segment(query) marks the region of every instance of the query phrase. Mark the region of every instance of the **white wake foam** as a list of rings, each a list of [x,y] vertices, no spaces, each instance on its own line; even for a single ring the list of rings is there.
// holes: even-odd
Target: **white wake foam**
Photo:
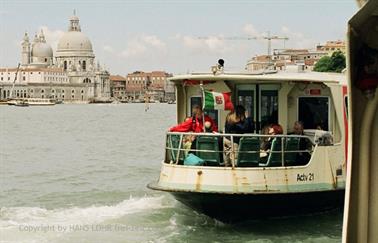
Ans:
[[[105,221],[106,220],[119,218],[125,215],[141,212],[145,210],[163,208],[169,207],[169,205],[163,203],[163,196],[159,197],[154,197],[132,198],[123,201],[118,204],[110,206],[92,206],[84,208],[75,207],[49,210],[47,209],[36,207],[5,207],[0,209],[0,227],[4,229],[8,227],[23,225],[52,225],[56,224],[61,225],[84,224],[97,224]]]

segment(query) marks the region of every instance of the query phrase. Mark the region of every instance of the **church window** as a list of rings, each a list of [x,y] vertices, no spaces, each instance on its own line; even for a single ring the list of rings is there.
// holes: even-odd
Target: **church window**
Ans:
[[[91,80],[89,78],[85,78],[83,81],[83,83],[91,83]]]
[[[53,88],[52,93],[55,93],[55,90]]]
[[[41,98],[44,98],[44,95],[41,95]]]
[[[47,58],[45,58],[45,62],[47,62]]]
[[[41,92],[42,93],[46,92],[42,89]]]
[[[82,63],[82,68],[85,72],[86,68],[86,63],[85,59]]]
[[[24,75],[23,77],[23,81],[27,80],[26,79]]]
[[[65,93],[65,90],[62,90],[62,93]]]
[[[3,77],[1,77],[1,81],[3,81]]]
[[[75,90],[73,89],[72,88],[71,93],[75,93]]]
[[[81,90],[82,95],[84,92],[84,90]]]
[[[67,70],[67,61],[64,61],[64,70]]]

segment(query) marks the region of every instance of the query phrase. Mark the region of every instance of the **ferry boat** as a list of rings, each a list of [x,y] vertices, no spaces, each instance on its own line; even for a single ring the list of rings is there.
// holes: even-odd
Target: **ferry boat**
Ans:
[[[19,98],[17,99],[12,99],[7,102],[8,105],[23,106],[51,106],[56,104],[54,99],[42,98]]]
[[[255,132],[248,134],[226,134],[221,131],[229,111],[221,110],[205,110],[206,114],[213,118],[220,129],[219,133],[189,133],[167,132],[166,137],[165,157],[161,164],[161,171],[158,180],[148,184],[147,188],[171,193],[177,200],[199,212],[224,222],[231,222],[311,213],[343,207],[345,187],[347,138],[347,96],[346,75],[308,72],[300,73],[279,72],[247,73],[226,73],[220,69],[209,73],[197,73],[176,76],[170,79],[176,85],[177,109],[177,124],[192,116],[191,111],[193,106],[202,104],[202,94],[204,89],[219,92],[231,92],[233,105],[243,105],[255,123]],[[224,163],[226,154],[223,144],[226,138],[234,142],[236,138],[240,139],[237,150],[231,142],[231,152],[237,157],[229,167]],[[264,127],[272,123],[281,125],[284,131],[282,135],[264,135],[262,131]],[[287,135],[297,120],[304,123],[304,135]],[[261,145],[265,139],[274,139],[267,159],[261,151]],[[186,160],[191,153],[205,162],[201,165],[187,165]],[[196,148],[185,148],[184,143],[187,136],[195,136]],[[297,162],[298,154],[309,154],[307,161]],[[301,140],[311,144],[310,148],[301,149],[299,144]],[[318,130],[320,123],[323,130]]]

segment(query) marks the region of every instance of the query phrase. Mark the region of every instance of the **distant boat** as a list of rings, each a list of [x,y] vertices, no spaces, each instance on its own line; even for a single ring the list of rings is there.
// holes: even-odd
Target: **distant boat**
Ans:
[[[30,104],[26,101],[24,100],[21,100],[17,101],[14,105],[14,106],[23,107],[28,107],[29,105]]]
[[[29,105],[32,106],[48,106],[55,105],[56,103],[54,99],[44,98],[27,98],[26,100]]]
[[[51,106],[56,104],[54,100],[53,99],[43,98],[23,98],[19,99],[12,99],[7,102],[8,105],[23,106]]]

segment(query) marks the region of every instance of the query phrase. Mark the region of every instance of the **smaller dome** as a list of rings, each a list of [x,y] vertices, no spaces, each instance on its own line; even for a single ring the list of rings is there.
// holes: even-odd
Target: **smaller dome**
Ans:
[[[53,51],[50,45],[46,43],[38,42],[40,43],[35,43],[32,48],[31,56],[34,57],[53,57]]]

